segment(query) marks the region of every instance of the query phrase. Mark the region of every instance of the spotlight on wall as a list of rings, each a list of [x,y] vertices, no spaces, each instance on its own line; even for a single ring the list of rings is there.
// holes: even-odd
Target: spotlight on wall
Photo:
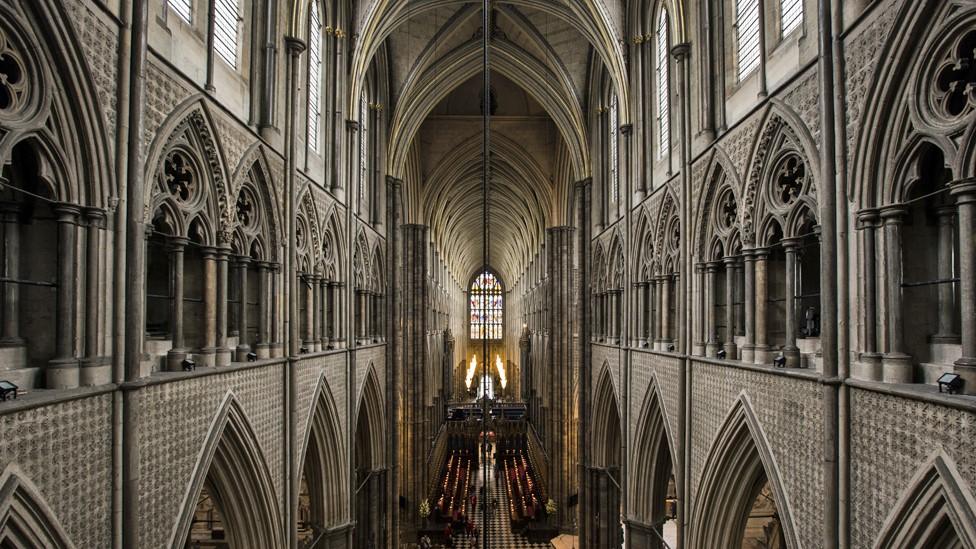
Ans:
[[[667,348],[668,351],[670,352],[674,352],[675,350],[675,345],[673,344],[669,344]]]
[[[18,390],[18,386],[11,382],[4,380],[0,380],[0,401],[5,401],[9,399],[16,399]]]
[[[300,353],[303,354],[308,354],[309,352],[309,351],[308,347],[304,346],[301,346],[300,349]]]
[[[963,380],[958,374],[952,373],[943,373],[938,379],[939,391],[940,393],[944,392],[950,394],[957,394],[961,389],[963,384]]]
[[[257,354],[252,351],[247,353],[247,361],[250,362],[255,362],[257,359]]]
[[[189,358],[187,358],[182,361],[182,367],[184,372],[194,371],[196,366],[195,361]]]
[[[717,352],[717,358],[721,359],[725,359],[727,355],[726,351],[723,349],[719,349]]]
[[[778,368],[785,368],[786,364],[786,359],[784,355],[780,354],[773,359],[774,366]]]

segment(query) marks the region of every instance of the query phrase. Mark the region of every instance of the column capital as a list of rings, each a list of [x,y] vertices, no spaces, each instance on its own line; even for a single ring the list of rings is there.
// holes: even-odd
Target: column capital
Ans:
[[[57,221],[60,223],[74,223],[82,212],[82,208],[76,204],[68,203],[56,203],[51,206],[51,210],[57,215]]]
[[[727,266],[734,265],[739,262],[740,256],[733,256],[729,255],[731,256],[726,256],[721,259],[721,262]]]
[[[182,253],[185,248],[190,242],[188,238],[179,236],[175,236],[173,237],[168,237],[166,240],[166,249],[171,252],[180,252]]]
[[[879,213],[881,218],[885,224],[899,224],[903,223],[908,212],[908,208],[902,205],[889,205],[891,206],[886,206],[879,209]]]
[[[757,248],[752,248],[750,251],[750,255],[753,261],[765,261],[768,257],[770,253],[770,249],[767,247],[761,247]]]
[[[299,38],[291,36],[286,36],[285,39],[286,49],[290,55],[297,56],[304,52],[307,48],[306,42]]]
[[[976,177],[971,178],[967,178],[955,181],[949,184],[950,194],[956,198],[956,203],[965,203],[976,202]]]
[[[106,211],[98,208],[85,208],[84,215],[90,227],[99,228],[104,228],[104,222],[107,217]]]
[[[249,263],[253,262],[260,267],[261,262],[253,259],[247,255],[234,255],[234,262],[240,266],[245,266]]]
[[[219,255],[219,251],[218,248],[211,246],[201,246],[200,250],[203,257],[203,259],[216,259],[217,255]]]
[[[360,122],[352,119],[346,119],[346,128],[348,131],[357,132],[360,130]]]
[[[784,249],[788,252],[792,252],[799,248],[801,244],[801,239],[791,237],[789,238],[784,238],[781,242]]]
[[[682,62],[690,56],[691,49],[691,45],[687,42],[683,42],[675,45],[672,48],[671,53],[678,62]]]
[[[880,219],[880,211],[876,208],[865,208],[860,210],[856,214],[856,219],[861,228],[873,228],[877,227]]]

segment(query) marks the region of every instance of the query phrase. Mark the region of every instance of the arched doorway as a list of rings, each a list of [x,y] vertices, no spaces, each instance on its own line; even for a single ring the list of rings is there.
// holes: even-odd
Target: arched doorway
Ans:
[[[775,473],[776,469],[771,452],[760,441],[764,440],[758,423],[746,398],[742,398],[735,405],[723,424],[708,456],[700,480],[691,523],[689,547],[703,549],[719,547],[740,549],[790,549],[798,547],[783,489]]]
[[[677,527],[675,521],[678,506],[677,490],[672,455],[661,398],[655,382],[648,390],[637,425],[630,477],[631,493],[627,532],[627,548],[663,549],[662,539],[667,540],[675,538]],[[669,546],[676,546],[669,541]]]
[[[338,414],[327,383],[322,379],[316,392],[307,430],[299,498],[298,537],[300,545],[306,547],[317,547],[321,540],[326,544],[334,537],[341,537],[343,532],[334,530],[348,521],[349,513],[347,509],[348,479],[345,467],[345,443],[338,420]]]
[[[356,428],[354,436],[354,508],[356,524],[353,536],[355,549],[372,549],[385,546],[386,534],[384,516],[388,507],[386,499],[387,472],[384,466],[384,428],[382,392],[374,369],[371,364],[366,377],[357,411]]]
[[[621,502],[621,428],[618,403],[609,370],[605,367],[598,383],[594,398],[592,436],[592,465],[589,469],[589,492],[586,496],[589,502],[588,508],[584,510],[585,516],[580,519],[589,524],[584,534],[583,546],[595,548],[611,548],[620,547],[623,540],[620,516]]]

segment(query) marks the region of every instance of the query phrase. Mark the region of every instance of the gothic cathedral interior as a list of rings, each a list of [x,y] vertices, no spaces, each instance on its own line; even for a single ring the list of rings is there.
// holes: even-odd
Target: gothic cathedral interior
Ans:
[[[0,0],[0,549],[976,549],[976,0]]]

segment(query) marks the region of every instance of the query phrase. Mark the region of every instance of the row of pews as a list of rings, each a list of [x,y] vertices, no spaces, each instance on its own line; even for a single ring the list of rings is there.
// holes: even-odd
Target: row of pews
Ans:
[[[501,462],[499,469],[504,474],[505,488],[508,496],[510,521],[515,525],[523,525],[534,520],[543,518],[545,514],[544,506],[546,501],[540,485],[531,467],[529,458],[523,449],[507,449],[500,456]]]
[[[442,483],[440,487],[441,493],[436,503],[435,513],[440,516],[435,518],[451,519],[464,514],[466,503],[468,499],[472,468],[476,463],[470,450],[462,449],[456,449],[451,451],[450,455],[445,466]]]

